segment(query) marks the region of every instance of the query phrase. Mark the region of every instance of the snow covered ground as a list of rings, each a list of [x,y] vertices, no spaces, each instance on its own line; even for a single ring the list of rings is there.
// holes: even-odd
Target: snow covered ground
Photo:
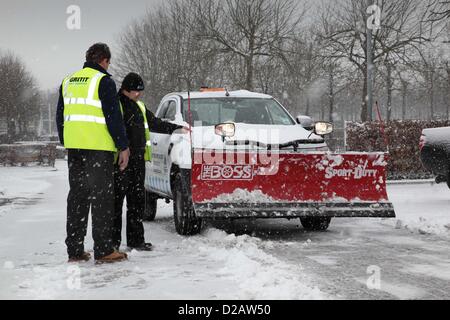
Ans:
[[[450,191],[445,183],[440,185],[433,183],[418,183],[410,185],[398,184],[388,185],[388,191],[390,199],[394,204],[398,219],[384,221],[388,224],[397,228],[404,228],[412,232],[417,232],[421,234],[433,234],[450,237]]]
[[[172,219],[172,206],[159,201],[157,221],[145,225],[147,238],[156,246],[153,252],[130,252],[130,261],[117,264],[97,266],[92,262],[70,265],[66,263],[65,238],[65,205],[68,188],[66,162],[60,160],[54,168],[27,167],[23,168],[0,168],[0,299],[261,299],[391,299],[450,298],[450,191],[446,186],[429,184],[389,185],[388,190],[399,219],[334,219],[328,231],[321,233],[307,232],[302,229],[298,220],[271,220],[245,221],[209,224],[200,235],[187,238],[176,234]],[[86,242],[86,248],[93,248],[90,230]]]

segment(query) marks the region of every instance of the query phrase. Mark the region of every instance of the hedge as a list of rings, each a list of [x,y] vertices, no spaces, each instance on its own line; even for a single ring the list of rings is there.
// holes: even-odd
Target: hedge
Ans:
[[[421,162],[420,157],[419,143],[421,135],[423,129],[428,128],[443,127],[450,126],[450,121],[431,121],[411,120],[383,122],[384,126],[385,134],[387,138],[388,150],[381,129],[381,122],[368,122],[364,123],[346,122],[346,149],[349,151],[385,151],[389,150],[389,160],[387,170],[388,179],[416,179],[433,178],[432,174],[424,168]]]

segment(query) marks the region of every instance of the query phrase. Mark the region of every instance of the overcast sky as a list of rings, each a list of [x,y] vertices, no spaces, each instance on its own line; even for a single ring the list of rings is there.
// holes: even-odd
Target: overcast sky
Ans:
[[[36,78],[43,89],[57,88],[64,77],[82,67],[85,52],[90,45],[96,42],[105,42],[109,44],[112,50],[113,62],[117,47],[115,41],[123,28],[132,20],[142,17],[147,10],[154,10],[160,0],[24,0],[0,0],[0,50],[5,52],[9,50],[19,55]],[[81,30],[69,30],[66,25],[69,15],[65,12],[70,5],[78,5],[81,10]]]

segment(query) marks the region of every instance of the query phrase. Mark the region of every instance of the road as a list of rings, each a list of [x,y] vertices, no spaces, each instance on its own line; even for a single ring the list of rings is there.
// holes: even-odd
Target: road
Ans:
[[[251,234],[263,241],[273,242],[273,247],[264,250],[268,253],[289,264],[303,266],[303,272],[313,279],[313,283],[323,292],[334,298],[367,299],[450,299],[450,241],[431,235],[418,235],[405,230],[398,230],[373,220],[369,223],[361,219],[342,219],[335,220],[329,231],[321,233],[304,232],[298,222],[268,221],[261,221],[251,227]],[[236,223],[225,226],[228,232],[246,232],[245,224]],[[379,285],[369,284],[371,279],[375,281],[379,278]],[[373,270],[379,270],[379,276],[373,275]]]
[[[171,203],[158,202],[158,215],[154,222],[145,224],[146,238],[154,243],[155,251],[147,253],[132,251],[128,262],[111,265],[97,266],[92,262],[76,265],[67,265],[64,242],[65,230],[65,198],[67,194],[67,171],[65,162],[60,161],[55,168],[0,168],[0,292],[1,299],[189,299],[450,299],[450,192],[445,186],[426,184],[392,185],[387,189],[397,211],[398,219],[334,219],[328,232],[306,232],[297,220],[265,220],[208,223],[200,235],[187,238],[177,235],[173,224]],[[86,240],[86,249],[92,249],[90,230]]]

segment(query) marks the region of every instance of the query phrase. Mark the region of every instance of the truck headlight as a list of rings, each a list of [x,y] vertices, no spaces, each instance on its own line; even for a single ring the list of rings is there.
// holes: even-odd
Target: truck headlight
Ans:
[[[223,138],[228,137],[233,137],[235,134],[235,124],[233,123],[223,123],[215,126],[215,134],[216,134],[223,137]]]
[[[315,125],[314,129],[314,133],[318,135],[325,135],[329,134],[333,132],[333,126],[331,123],[327,122],[316,122]]]

